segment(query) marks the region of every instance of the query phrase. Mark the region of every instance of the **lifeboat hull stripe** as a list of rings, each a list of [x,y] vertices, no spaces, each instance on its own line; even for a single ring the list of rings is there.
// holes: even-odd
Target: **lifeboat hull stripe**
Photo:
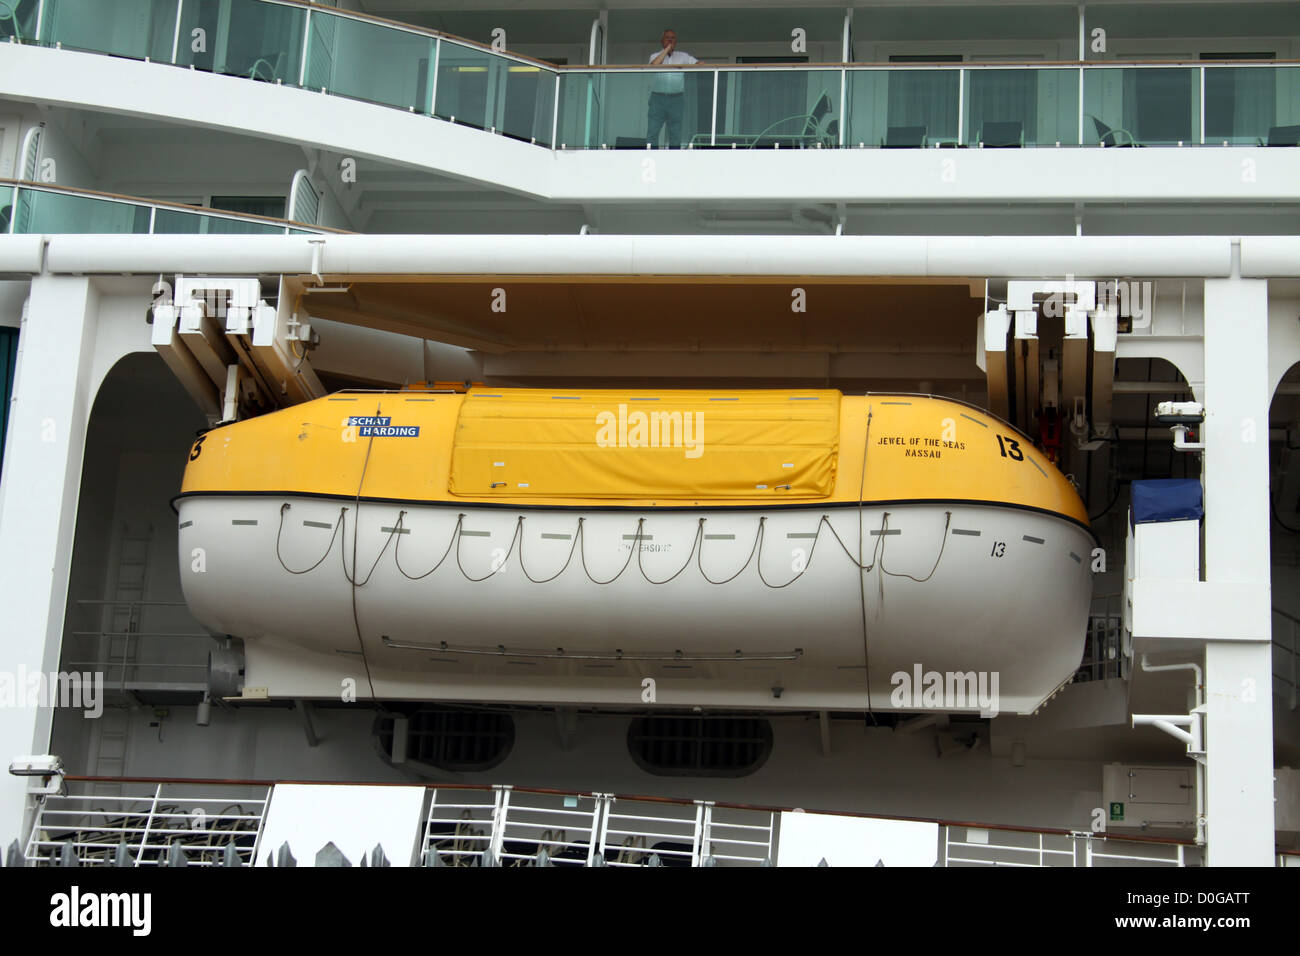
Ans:
[[[1072,516],[1053,510],[1012,502],[962,498],[924,498],[848,501],[824,501],[774,502],[762,504],[656,505],[649,507],[638,505],[587,504],[568,505],[507,503],[503,502],[398,498],[345,495],[298,491],[197,491],[178,494],[171,499],[172,510],[176,511],[178,502],[184,499],[208,497],[275,498],[307,498],[357,503],[430,506],[472,510],[483,509],[525,511],[574,512],[643,512],[647,513],[709,511],[748,512],[805,510],[810,511],[851,508],[874,508],[911,505],[936,505],[981,506],[1018,510],[1057,518],[1082,529],[1099,545],[1101,540],[1090,526]],[[954,529],[952,533],[970,533]]]

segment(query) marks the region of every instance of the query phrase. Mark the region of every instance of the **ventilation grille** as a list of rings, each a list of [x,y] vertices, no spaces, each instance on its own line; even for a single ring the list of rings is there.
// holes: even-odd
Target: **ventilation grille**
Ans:
[[[407,759],[451,771],[476,771],[490,769],[505,759],[514,744],[515,732],[513,719],[507,714],[473,710],[435,709],[421,709],[409,717],[406,753]],[[379,723],[379,736],[386,752],[392,752],[393,717],[385,717]]]
[[[288,218],[293,221],[311,225],[317,224],[319,215],[319,196],[305,171],[299,171],[295,176],[290,200],[291,206]]]
[[[33,128],[27,135],[25,146],[21,179],[34,182],[39,179],[39,162],[42,134],[40,128]]]
[[[772,748],[772,731],[769,721],[759,718],[731,717],[719,718],[663,716],[638,718],[632,721],[628,733],[629,750],[634,761],[645,770],[656,775],[681,776],[745,776],[755,771],[765,762]]]

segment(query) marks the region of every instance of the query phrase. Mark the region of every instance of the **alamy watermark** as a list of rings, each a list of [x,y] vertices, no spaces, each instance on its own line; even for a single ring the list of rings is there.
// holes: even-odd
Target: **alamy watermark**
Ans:
[[[703,454],[703,412],[661,411],[629,411],[627,403],[621,403],[616,411],[602,411],[596,415],[596,445],[603,448],[682,448],[687,459],[697,459]]]
[[[41,707],[81,708],[86,718],[97,719],[103,714],[104,678],[103,672],[28,672],[21,663],[16,671],[0,671],[0,708]]]
[[[898,709],[957,711],[978,706],[981,717],[994,718],[999,712],[999,672],[980,671],[952,672],[924,671],[922,663],[915,663],[911,672],[897,671],[891,677],[891,684],[894,688],[890,696],[891,705]]]
[[[1150,327],[1155,295],[1154,283],[1150,281],[1126,280],[1111,280],[1096,282],[1096,305],[1098,309],[1113,309],[1119,318],[1129,320],[1130,328],[1137,329]],[[1042,298],[1042,313],[1043,317],[1064,318],[1067,308],[1074,303],[1074,293],[1066,291],[1056,291]]]
[[[50,925],[57,928],[128,928],[135,937],[149,936],[151,932],[152,895],[148,892],[109,892],[83,891],[74,883],[68,892],[54,893],[50,899]]]

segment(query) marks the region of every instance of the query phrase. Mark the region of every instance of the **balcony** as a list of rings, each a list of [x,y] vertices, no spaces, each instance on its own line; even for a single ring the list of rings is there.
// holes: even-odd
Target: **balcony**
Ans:
[[[109,6],[97,0],[21,0],[8,18],[0,17],[0,35],[14,42],[105,54],[320,92],[452,122],[554,150],[668,147],[743,149],[1236,146],[1300,145],[1300,66],[1272,61],[1047,63],[739,66],[701,66],[656,70],[637,67],[559,67],[432,31],[284,0],[122,0]],[[655,95],[671,98],[662,132],[648,129],[650,106]]]
[[[12,180],[0,180],[0,234],[155,234],[178,235],[303,235],[339,232],[323,227],[247,214],[241,214],[45,184]]]

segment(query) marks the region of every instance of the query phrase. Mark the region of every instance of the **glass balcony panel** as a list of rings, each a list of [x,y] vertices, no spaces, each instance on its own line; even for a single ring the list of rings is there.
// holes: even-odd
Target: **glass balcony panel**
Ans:
[[[13,187],[0,185],[0,234],[10,233],[10,226],[15,212],[13,202]]]
[[[41,29],[41,43],[50,46],[58,44],[67,49],[92,51],[129,58],[171,62],[175,33],[177,6],[175,0],[115,0],[107,3],[102,0],[46,0]]]
[[[19,43],[35,42],[39,0],[0,0],[0,42],[8,42],[10,38]]]
[[[159,207],[156,213],[153,230],[155,234],[186,234],[217,235],[241,234],[258,235],[284,235],[284,227],[271,223],[233,219],[182,210]]]
[[[501,123],[497,130],[508,136],[547,146],[551,146],[555,116],[558,74],[543,67],[520,62],[512,62],[505,66],[505,85],[498,113]]]
[[[839,146],[839,128],[842,121],[841,98],[841,70],[747,70],[721,71],[718,76],[716,145],[720,148],[826,148]],[[710,132],[706,129],[687,141],[697,147],[710,145]]]
[[[303,8],[253,0],[183,0],[177,62],[203,71],[293,85],[299,80],[306,12]]]
[[[555,115],[555,92],[558,84],[556,75],[546,68],[443,39],[440,47],[435,115],[475,128],[495,131],[519,139],[550,145]]]
[[[1084,145],[1150,146],[1200,143],[1199,72],[1196,68],[1174,67],[1137,67],[1113,68],[1091,67],[1085,70],[1084,97]]]
[[[1300,67],[1207,67],[1205,71],[1205,139],[1208,144],[1259,145],[1296,145],[1300,139]]]
[[[139,234],[149,232],[151,208],[142,205],[57,192],[26,189],[20,189],[16,212],[15,231],[33,234]]]
[[[644,149],[649,142],[656,148],[680,148],[709,136],[712,127],[713,75],[712,70],[642,70],[638,69],[590,73],[566,73],[562,79],[559,142],[567,148],[627,148]]]
[[[430,103],[434,38],[377,24],[317,13],[312,18],[306,85],[310,88],[369,102],[428,113]]]
[[[892,70],[858,70],[849,72],[850,121],[845,142],[851,146],[886,147],[914,147],[957,144],[959,120],[960,72],[954,69],[896,69]]]
[[[965,87],[963,100],[965,105],[964,138],[967,145],[993,147],[1078,145],[1078,69],[1018,69],[967,69],[964,74]]]

